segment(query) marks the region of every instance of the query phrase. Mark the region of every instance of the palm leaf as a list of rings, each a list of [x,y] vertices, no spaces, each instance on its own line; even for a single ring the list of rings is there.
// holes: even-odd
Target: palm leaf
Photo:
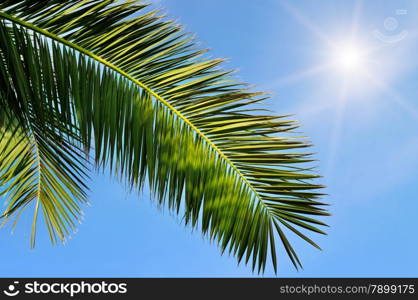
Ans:
[[[72,153],[91,152],[97,166],[106,169],[126,180],[132,188],[141,188],[146,180],[158,202],[179,213],[184,213],[185,223],[201,227],[203,232],[218,243],[223,251],[228,251],[260,271],[264,271],[269,254],[275,271],[277,267],[275,238],[279,237],[295,267],[301,266],[300,261],[282,229],[286,228],[316,247],[314,242],[294,227],[298,226],[319,233],[324,233],[317,226],[326,224],[305,215],[324,216],[329,215],[322,207],[323,203],[316,201],[322,195],[318,190],[321,186],[311,181],[317,178],[305,165],[312,160],[309,153],[299,151],[309,145],[304,139],[289,137],[298,124],[282,116],[266,115],[254,108],[254,104],[261,102],[267,97],[264,93],[250,91],[219,66],[222,60],[204,59],[204,53],[182,29],[174,23],[166,20],[155,11],[146,11],[146,5],[139,1],[26,1],[0,1],[0,15],[3,40],[1,51],[3,89],[0,94],[0,103],[27,136],[33,126],[45,127],[69,146],[60,150],[63,157]],[[72,198],[56,194],[51,198],[58,204],[84,199],[84,194],[76,193]],[[63,189],[73,189],[83,182],[83,174],[74,173],[77,179]],[[52,230],[60,236],[66,227],[58,222]],[[52,212],[46,220],[58,219],[59,213]],[[70,159],[62,163],[78,170]],[[31,107],[43,107],[44,116]],[[12,156],[7,158],[18,165],[19,158]],[[56,169],[60,167],[60,160],[56,159],[52,163]],[[6,129],[5,141],[10,140],[10,129]],[[24,198],[15,197],[15,203],[24,203]],[[31,84],[20,84],[26,76]],[[31,64],[26,68],[14,68],[20,65]],[[146,12],[136,17],[129,17],[142,11]],[[34,90],[40,97],[30,97]],[[75,159],[83,166],[83,160]]]
[[[88,163],[80,149],[81,141],[66,108],[69,103],[59,97],[55,86],[55,76],[47,76],[53,74],[53,65],[49,51],[45,43],[17,27],[6,27],[3,21],[0,21],[0,57],[2,62],[1,75],[0,101],[2,110],[0,126],[0,184],[3,188],[0,192],[0,196],[6,196],[7,206],[3,215],[6,222],[15,212],[18,217],[31,202],[35,201],[35,212],[33,221],[31,243],[34,247],[37,218],[41,209],[53,242],[58,238],[62,240],[74,230],[81,212],[80,204],[86,202],[86,184]]]

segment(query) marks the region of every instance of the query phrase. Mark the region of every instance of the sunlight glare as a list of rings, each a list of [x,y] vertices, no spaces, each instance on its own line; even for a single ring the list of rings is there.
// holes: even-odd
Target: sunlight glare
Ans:
[[[336,51],[335,56],[335,64],[337,68],[340,72],[347,73],[358,73],[363,71],[366,66],[365,58],[363,49],[359,46],[350,44],[346,44],[341,47],[339,47],[334,51]]]

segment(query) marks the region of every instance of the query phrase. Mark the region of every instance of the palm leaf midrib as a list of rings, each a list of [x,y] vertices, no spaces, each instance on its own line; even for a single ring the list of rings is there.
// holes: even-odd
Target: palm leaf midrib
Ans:
[[[71,48],[84,54],[97,61],[121,75],[145,90],[155,97],[159,101],[182,120],[195,132],[215,150],[221,158],[225,160],[228,164],[249,187],[266,210],[269,215],[270,213],[269,208],[266,206],[258,192],[252,184],[233,162],[227,156],[220,148],[195,125],[186,117],[172,105],[152,89],[148,86],[113,64],[88,50],[78,45],[59,36],[39,27],[8,14],[0,11],[0,17],[4,18],[10,21],[48,37]]]

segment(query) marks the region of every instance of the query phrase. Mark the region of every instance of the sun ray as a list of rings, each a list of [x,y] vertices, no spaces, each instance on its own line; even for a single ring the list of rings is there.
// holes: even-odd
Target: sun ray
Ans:
[[[328,159],[325,173],[329,179],[332,181],[334,169],[338,158],[337,156],[341,140],[342,129],[345,116],[345,110],[348,94],[348,90],[352,77],[350,73],[354,71],[361,71],[365,64],[364,57],[366,49],[356,46],[354,42],[356,39],[359,23],[359,18],[361,14],[363,5],[362,1],[358,0],[355,4],[352,17],[351,26],[350,39],[351,45],[345,47],[342,52],[339,52],[336,63],[343,72],[343,76],[337,100],[337,104],[335,110],[335,116],[333,120],[333,125],[328,146]],[[332,44],[335,50],[335,44]]]
[[[361,14],[363,10],[363,1],[361,0],[357,0],[354,5],[351,24],[351,37],[352,39],[356,37],[358,33],[359,25],[359,21]]]
[[[399,93],[399,92],[392,88],[388,83],[381,79],[377,79],[377,78],[368,74],[368,77],[370,81],[384,92],[389,97],[388,99],[392,101],[396,104],[400,106],[401,108],[411,116],[417,120],[418,120],[418,108],[413,106],[402,97]]]
[[[331,181],[333,177],[332,175],[337,159],[338,149],[340,144],[342,128],[347,98],[348,84],[348,79],[344,78],[343,82],[340,88],[339,95],[337,99],[337,104],[335,108],[335,116],[333,120],[333,124],[328,145],[328,160],[326,164],[325,175]]]
[[[279,3],[281,7],[285,9],[292,17],[307,29],[320,39],[326,43],[331,46],[334,44],[331,38],[328,36],[323,32],[314,24],[298,10],[289,3],[290,2],[284,1],[280,1]]]
[[[267,90],[280,87],[291,84],[310,77],[315,76],[328,70],[333,66],[329,63],[325,63],[323,64],[314,66],[298,72],[296,72],[285,77],[280,77],[263,86],[259,87],[261,89]]]

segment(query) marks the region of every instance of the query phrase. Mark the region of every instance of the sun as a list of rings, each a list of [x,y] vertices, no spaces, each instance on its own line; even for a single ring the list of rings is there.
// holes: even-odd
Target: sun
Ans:
[[[355,43],[351,42],[349,43],[345,43],[336,47],[335,47],[333,56],[334,56],[333,63],[336,69],[340,72],[344,74],[348,74],[352,73],[356,75],[359,75],[365,71],[367,67],[366,49],[362,45]]]

